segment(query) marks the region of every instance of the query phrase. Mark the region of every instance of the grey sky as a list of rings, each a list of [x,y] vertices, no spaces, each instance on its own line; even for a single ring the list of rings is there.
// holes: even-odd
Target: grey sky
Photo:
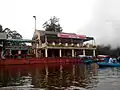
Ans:
[[[37,29],[43,29],[42,26],[42,24],[52,16],[58,16],[56,17],[60,18],[60,23],[63,28],[64,31],[67,32],[74,32],[80,34],[84,34],[86,35],[95,37],[97,44],[102,43],[117,45],[119,44],[120,20],[120,1],[118,0],[0,0],[1,5],[0,6],[0,12],[1,10],[0,19],[0,24],[3,25],[3,28],[9,27],[11,30],[16,30],[23,35],[24,39],[25,38],[31,39],[34,31],[34,20],[33,16],[35,15],[37,18]]]
[[[82,32],[86,33],[87,35],[94,36],[96,39],[97,44],[112,44],[112,46],[118,46],[120,42],[119,40],[120,36],[119,33],[120,35],[120,0],[97,0],[98,2],[97,1],[94,7],[93,14],[93,15],[89,23],[83,28],[82,28]],[[78,30],[79,33],[81,30]]]

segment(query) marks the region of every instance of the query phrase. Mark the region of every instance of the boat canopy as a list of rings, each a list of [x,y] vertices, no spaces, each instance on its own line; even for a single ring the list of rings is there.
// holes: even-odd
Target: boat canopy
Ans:
[[[78,57],[82,58],[86,57],[87,58],[92,58],[94,56],[90,56],[82,55],[78,55]]]
[[[98,58],[107,58],[111,56],[108,55],[97,55]]]

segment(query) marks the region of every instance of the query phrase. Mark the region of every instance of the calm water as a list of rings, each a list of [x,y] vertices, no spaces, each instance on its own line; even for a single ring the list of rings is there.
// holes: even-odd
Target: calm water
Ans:
[[[99,67],[95,64],[88,65],[82,64],[51,64],[47,65],[41,64],[40,65],[18,66],[0,67],[0,90],[120,90],[120,68],[97,68]]]

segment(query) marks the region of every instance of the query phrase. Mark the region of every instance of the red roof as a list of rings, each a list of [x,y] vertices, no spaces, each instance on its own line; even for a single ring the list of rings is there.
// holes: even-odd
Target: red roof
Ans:
[[[62,33],[58,33],[57,36],[63,38],[77,38],[82,39],[86,39],[86,36],[84,35],[70,34]]]

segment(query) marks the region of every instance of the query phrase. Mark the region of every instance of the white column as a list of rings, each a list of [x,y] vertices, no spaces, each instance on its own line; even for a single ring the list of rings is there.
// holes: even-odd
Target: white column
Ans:
[[[72,57],[74,57],[74,49],[72,49]]]
[[[18,54],[21,54],[21,50],[18,50]]]
[[[62,57],[61,50],[60,48],[59,53],[59,57]]]
[[[10,55],[12,55],[12,50],[10,48]]]
[[[45,52],[45,57],[48,57],[48,49],[46,47]]]
[[[35,52],[37,58],[38,56],[38,50],[36,48]]]
[[[95,50],[93,50],[93,56],[96,56]]]
[[[75,53],[75,58],[76,56],[76,51]]]
[[[83,55],[85,55],[85,49],[83,49]]]
[[[38,57],[41,57],[42,56],[41,51],[40,49],[38,52]]]
[[[45,36],[45,43],[47,43],[47,36]]]
[[[34,49],[34,54],[36,54],[36,49]]]

